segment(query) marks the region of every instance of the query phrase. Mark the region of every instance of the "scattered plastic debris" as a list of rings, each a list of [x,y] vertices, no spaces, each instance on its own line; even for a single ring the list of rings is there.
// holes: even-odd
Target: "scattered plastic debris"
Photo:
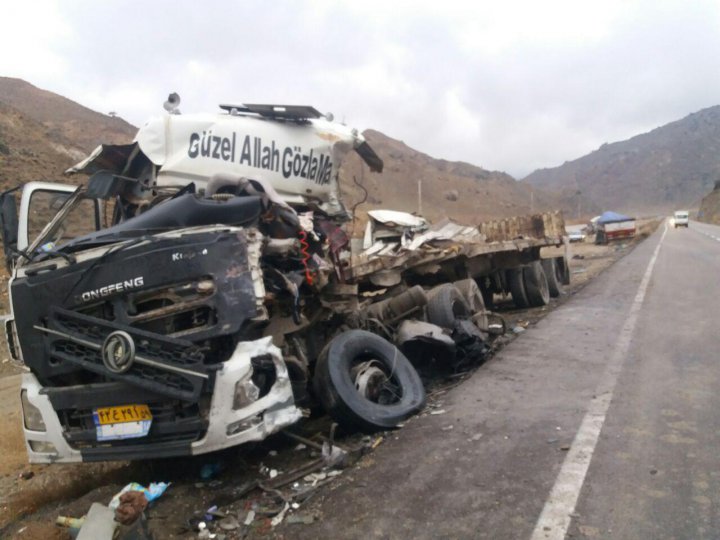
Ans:
[[[205,516],[204,514],[205,521],[212,521],[216,515],[218,508],[215,504],[205,511]]]
[[[512,329],[513,333],[518,334],[519,334],[525,331],[525,328],[524,328],[520,326],[517,326]]]
[[[77,535],[77,540],[111,540],[118,526],[114,519],[114,512],[106,506],[99,503],[93,503],[90,508]]]
[[[251,525],[254,520],[256,515],[254,510],[250,510],[247,515],[244,521],[243,520],[243,524],[247,526]]]
[[[447,411],[444,409],[438,409],[440,410],[435,410],[430,412],[430,415],[438,415],[445,414]]]
[[[275,527],[280,524],[283,520],[287,511],[291,508],[289,503],[285,503],[285,505],[281,511],[276,516],[271,519],[271,527]]]
[[[294,514],[287,517],[285,521],[288,524],[302,524],[307,525],[312,524],[315,520],[315,516],[312,514]]]
[[[144,495],[148,503],[154,501],[162,495],[170,484],[163,482],[152,483],[146,488],[135,482],[133,482],[128,484],[119,492],[115,495],[108,506],[113,511],[117,509],[120,504],[120,499],[121,495],[127,492],[132,491],[142,492]]]
[[[80,529],[85,519],[84,517],[80,518],[75,518],[64,516],[58,516],[55,521],[56,525],[72,529]]]
[[[228,516],[219,521],[218,526],[223,530],[229,531],[238,529],[240,526],[238,519],[233,516]]]

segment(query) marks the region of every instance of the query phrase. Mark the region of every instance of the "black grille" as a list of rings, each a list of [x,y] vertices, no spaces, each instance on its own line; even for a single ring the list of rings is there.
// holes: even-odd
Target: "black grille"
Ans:
[[[171,397],[194,402],[199,398],[204,382],[212,371],[203,363],[204,357],[199,347],[189,342],[151,333],[62,309],[56,309],[51,314],[48,327],[64,336],[48,335],[51,362],[69,362],[113,380],[121,381],[146,388],[151,391]],[[100,350],[105,339],[112,331],[123,330],[133,338],[136,349],[136,356],[147,359],[162,365],[158,367],[141,363],[137,359],[128,371],[120,374],[112,372],[105,367]],[[192,373],[178,373],[171,368],[187,370]]]

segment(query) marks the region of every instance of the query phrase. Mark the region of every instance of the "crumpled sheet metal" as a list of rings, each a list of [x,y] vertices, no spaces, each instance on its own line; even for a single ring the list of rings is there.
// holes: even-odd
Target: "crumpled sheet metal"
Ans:
[[[455,348],[455,343],[450,334],[445,331],[442,327],[426,322],[417,320],[404,320],[398,329],[396,343],[399,346],[411,341],[420,341],[437,343],[441,345]]]
[[[375,241],[371,246],[353,257],[351,266],[345,271],[345,278],[349,280],[358,280],[378,271],[399,268],[405,269],[421,267],[434,263],[439,263],[460,256],[471,258],[488,254],[511,251],[521,251],[533,247],[558,246],[563,244],[564,228],[564,221],[560,211],[542,214],[518,217],[484,223],[476,227],[460,225],[449,220],[444,220],[432,226],[428,231],[416,236],[408,243]]]

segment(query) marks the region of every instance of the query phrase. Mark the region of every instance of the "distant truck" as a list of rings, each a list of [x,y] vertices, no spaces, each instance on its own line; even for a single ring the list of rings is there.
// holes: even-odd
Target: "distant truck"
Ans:
[[[45,183],[26,183],[18,203],[12,189],[0,197],[4,249],[11,273],[9,285],[11,316],[5,321],[10,354],[28,367],[20,385],[24,435],[30,461],[47,463],[138,459],[201,454],[264,438],[300,420],[304,411],[320,404],[337,422],[353,430],[391,429],[424,406],[425,390],[413,362],[425,354],[433,361],[450,363],[484,354],[491,335],[503,332],[503,321],[490,313],[494,294],[510,294],[518,307],[543,306],[569,282],[564,221],[560,213],[539,214],[466,226],[447,221],[431,225],[419,217],[392,211],[370,212],[370,223],[362,243],[352,242],[342,227],[349,217],[339,197],[338,171],[343,155],[355,150],[374,171],[382,171],[383,163],[357,131],[327,120],[311,106],[224,105],[225,113],[194,115],[169,114],[146,123],[131,145],[103,145],[69,172],[92,175],[82,187]]]
[[[636,232],[636,222],[635,218],[626,216],[618,213],[609,211],[604,213],[597,219],[595,244],[606,244],[611,241],[615,240],[631,238],[635,236]]]
[[[674,228],[681,227],[689,227],[689,213],[686,209],[674,212],[673,223]]]

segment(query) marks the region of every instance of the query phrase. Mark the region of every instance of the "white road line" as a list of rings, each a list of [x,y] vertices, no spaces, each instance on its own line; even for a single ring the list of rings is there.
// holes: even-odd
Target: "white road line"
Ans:
[[[611,402],[618,376],[622,369],[631,341],[636,323],[659,251],[668,229],[666,227],[646,269],[617,341],[612,355],[601,378],[587,411],[536,524],[530,540],[561,540],[565,538],[581,490]]]

